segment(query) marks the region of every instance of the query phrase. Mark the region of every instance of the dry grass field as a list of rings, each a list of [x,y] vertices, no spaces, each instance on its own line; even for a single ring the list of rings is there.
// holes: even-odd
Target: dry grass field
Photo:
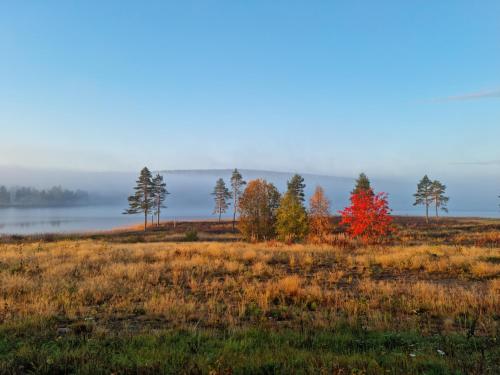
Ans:
[[[486,229],[465,234],[449,226],[445,241],[434,234],[445,230],[444,226],[424,228],[415,223],[402,226],[392,246],[374,247],[268,243],[253,244],[215,241],[179,242],[158,239],[162,231],[153,232],[137,243],[129,233],[105,237],[40,240],[30,238],[0,244],[0,373],[334,373],[341,374],[416,373],[451,373],[492,374],[500,372],[500,351],[498,341],[500,310],[500,248],[494,244],[499,234],[485,222]],[[479,238],[481,246],[473,245]]]

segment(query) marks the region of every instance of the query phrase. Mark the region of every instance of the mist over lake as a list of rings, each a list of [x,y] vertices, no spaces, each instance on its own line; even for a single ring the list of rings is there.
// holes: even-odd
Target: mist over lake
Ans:
[[[142,223],[142,215],[123,215],[122,213],[127,206],[127,196],[132,193],[136,174],[127,172],[85,172],[0,168],[3,178],[2,183],[10,186],[23,185],[44,188],[53,185],[60,185],[66,188],[87,190],[97,204],[73,207],[0,208],[0,234],[20,234],[101,231]],[[219,170],[168,170],[159,172],[164,176],[169,194],[166,201],[167,208],[162,211],[162,220],[214,219],[212,191],[216,180],[222,177],[228,184],[231,173],[230,168]],[[500,217],[495,187],[493,183],[478,183],[474,187],[469,184],[451,181],[448,183],[450,196],[449,213],[443,216]],[[399,178],[373,178],[374,190],[389,192],[389,201],[395,215],[419,216],[424,213],[422,209],[412,205],[416,181]],[[332,204],[332,213],[335,214],[349,203],[348,199],[354,183],[354,178],[311,174],[304,173],[306,200],[310,197],[316,185],[321,185]],[[261,178],[273,183],[282,192],[286,190],[286,183],[294,173],[243,169],[241,173],[246,181]],[[233,209],[230,205],[228,212],[222,217],[231,217]],[[481,194],[469,195],[470,190],[481,191]]]

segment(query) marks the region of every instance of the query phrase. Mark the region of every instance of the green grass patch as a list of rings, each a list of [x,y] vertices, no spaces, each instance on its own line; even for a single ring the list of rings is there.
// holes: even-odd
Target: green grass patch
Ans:
[[[0,326],[0,373],[80,374],[139,373],[195,374],[222,373],[245,374],[336,373],[359,374],[465,374],[472,373],[491,374],[500,373],[500,349],[493,338],[466,337],[461,335],[424,337],[414,332],[372,332],[343,327],[330,331],[269,330],[262,328],[230,330],[165,330],[143,333],[93,333],[57,335],[54,321],[33,321]]]

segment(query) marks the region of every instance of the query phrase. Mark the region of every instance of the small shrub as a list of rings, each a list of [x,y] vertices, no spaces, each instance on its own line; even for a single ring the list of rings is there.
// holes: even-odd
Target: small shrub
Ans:
[[[197,241],[199,240],[198,233],[195,229],[190,229],[186,231],[184,235],[184,241],[191,242]]]

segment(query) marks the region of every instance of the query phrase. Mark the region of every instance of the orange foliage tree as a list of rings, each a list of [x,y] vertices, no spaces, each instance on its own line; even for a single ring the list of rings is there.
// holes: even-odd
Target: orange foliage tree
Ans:
[[[360,190],[351,194],[351,205],[340,212],[342,216],[341,225],[345,226],[349,235],[353,238],[359,238],[365,243],[379,243],[384,242],[393,230],[392,223],[392,218],[390,215],[390,209],[388,203],[388,197],[386,193],[382,193],[374,194],[372,189]]]
[[[262,179],[259,179],[250,181],[240,198],[238,208],[239,208],[240,216],[238,227],[246,239],[251,241],[268,240],[274,236],[275,232],[276,215],[280,200],[280,194],[274,185]]]
[[[309,240],[313,242],[325,242],[330,234],[332,230],[330,210],[330,203],[326,197],[323,189],[319,186],[317,186],[314,193],[311,197],[309,203]]]

